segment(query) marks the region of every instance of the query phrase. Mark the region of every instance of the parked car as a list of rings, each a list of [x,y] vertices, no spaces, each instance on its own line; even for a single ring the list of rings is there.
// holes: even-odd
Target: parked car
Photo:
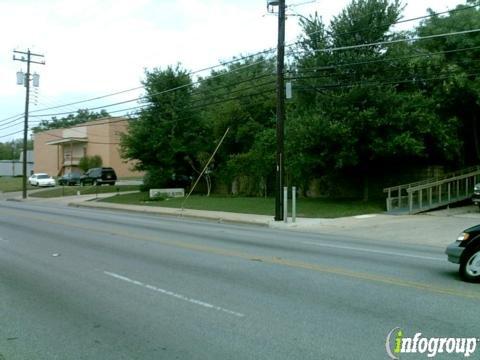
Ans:
[[[85,174],[81,176],[79,181],[81,186],[88,185],[88,184],[95,185],[103,185],[101,184],[115,185],[117,178],[116,174],[113,168],[109,167],[102,167],[100,168],[92,168],[88,170]]]
[[[74,173],[69,173],[64,175],[58,179],[58,184],[61,185],[78,185],[80,182],[80,174],[76,173],[72,172]]]
[[[453,263],[460,264],[459,272],[462,279],[468,282],[480,282],[480,225],[475,226],[467,229],[458,236],[457,240],[448,246],[445,252],[448,256],[448,261]]]
[[[35,183],[36,185],[36,180],[37,176],[42,175],[48,175],[44,173],[35,173],[31,175],[28,179],[28,184],[32,185],[33,187],[34,185]]]
[[[56,184],[55,179],[52,178],[52,177],[45,173],[38,173],[31,175],[28,179],[28,183],[33,186],[55,186]]]

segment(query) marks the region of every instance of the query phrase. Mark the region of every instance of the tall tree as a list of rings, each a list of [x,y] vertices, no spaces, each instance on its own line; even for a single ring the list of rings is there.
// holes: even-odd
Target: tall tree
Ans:
[[[415,47],[421,51],[425,51],[433,55],[424,61],[433,75],[444,80],[429,89],[433,96],[438,107],[438,111],[445,120],[455,117],[459,119],[460,127],[460,137],[463,143],[461,150],[461,162],[465,164],[477,164],[480,160],[480,119],[478,115],[480,111],[480,64],[478,60],[480,56],[480,34],[476,32],[437,37],[419,42]],[[465,5],[459,5],[450,14],[442,16],[436,15],[429,9],[432,16],[425,20],[417,29],[417,36],[438,35],[480,29],[480,10],[478,6],[478,1],[468,0]]]
[[[137,119],[129,122],[129,131],[121,139],[122,156],[126,159],[137,160],[136,165],[137,170],[145,170],[150,173],[149,179],[154,179],[157,185],[162,186],[180,177],[192,176],[194,172],[191,165],[192,159],[197,159],[200,152],[204,151],[205,141],[205,130],[200,120],[198,113],[193,107],[193,90],[192,81],[187,71],[178,66],[169,67],[164,70],[158,68],[145,73],[146,78],[143,83],[146,93],[144,102],[146,106],[139,114]]]
[[[391,32],[392,25],[400,18],[402,7],[398,1],[376,0],[357,0],[351,2],[341,14],[333,19],[327,30],[316,17],[309,22],[310,29],[314,25],[323,36],[321,41],[313,41],[307,32],[299,52],[304,55],[298,61],[297,73],[299,92],[295,108],[297,112],[291,124],[296,128],[288,131],[291,153],[295,151],[302,137],[308,139],[302,146],[302,155],[293,159],[291,172],[304,179],[337,169],[354,169],[363,176],[364,199],[368,199],[369,179],[372,168],[382,163],[416,158],[425,160],[439,153],[443,156],[449,156],[456,145],[455,123],[442,121],[435,111],[435,102],[420,88],[401,85],[410,79],[404,77],[410,65],[404,61],[400,64],[398,60],[412,55],[411,46],[387,44],[389,40],[406,38],[407,34]],[[316,44],[326,44],[332,48],[310,48]],[[310,64],[321,64],[314,68]]]
[[[275,123],[275,65],[274,60],[261,56],[257,56],[233,62],[227,65],[224,69],[212,72],[208,77],[204,78],[196,91],[196,106],[200,111],[203,122],[208,127],[210,136],[209,142],[220,138],[228,127],[230,131],[215,160],[212,176],[216,180],[227,184],[245,176],[245,168],[246,158],[250,162],[249,167],[250,171],[249,176],[256,179],[265,179],[273,174],[274,163],[270,164],[267,168],[263,167],[263,160],[253,156],[251,152],[256,142],[260,141],[258,135],[264,133],[265,136],[274,136],[268,129],[274,129]],[[256,194],[264,187],[263,182],[258,182],[251,180],[249,185],[243,187],[246,194]],[[267,177],[265,170],[271,173]]]

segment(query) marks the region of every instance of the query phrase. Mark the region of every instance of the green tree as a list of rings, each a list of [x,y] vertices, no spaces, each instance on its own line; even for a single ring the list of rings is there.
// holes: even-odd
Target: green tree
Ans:
[[[78,165],[80,169],[84,172],[91,168],[101,167],[103,163],[103,162],[102,158],[98,155],[95,155],[91,156],[86,156],[81,158]]]
[[[427,88],[437,105],[440,116],[446,121],[457,117],[459,125],[459,136],[462,144],[459,148],[461,152],[459,159],[461,164],[478,164],[480,157],[480,128],[478,115],[480,111],[480,65],[478,61],[480,50],[478,46],[480,42],[480,34],[475,32],[465,34],[439,37],[421,41],[415,46],[419,51],[423,51],[434,55],[423,61],[428,72],[426,76],[435,76],[443,80]],[[464,5],[458,5],[455,11],[443,16],[436,15],[430,10],[432,16],[427,19],[418,27],[416,32],[418,36],[424,36],[453,33],[468,30],[474,30],[480,28],[480,9],[471,5],[478,5],[477,1],[470,0]]]
[[[291,124],[287,133],[287,146],[290,172],[305,182],[312,177],[319,177],[330,172],[353,169],[363,177],[364,200],[368,199],[369,179],[372,169],[389,162],[401,163],[416,159],[427,162],[440,157],[444,159],[454,155],[457,143],[455,121],[443,121],[435,111],[436,104],[423,87],[415,85],[405,85],[413,65],[403,59],[410,58],[414,51],[413,47],[403,44],[386,46],[385,41],[405,38],[408,34],[391,32],[392,25],[400,18],[402,7],[398,1],[376,0],[358,0],[352,2],[341,14],[332,20],[329,29],[325,29],[319,18],[311,18],[309,22],[303,22],[305,29],[318,31],[313,39],[306,32],[301,45],[296,72],[298,93]],[[330,45],[337,51],[312,47]],[[360,47],[361,44],[378,44]]]
[[[65,117],[60,118],[54,117],[50,120],[42,120],[37,127],[32,128],[32,131],[35,133],[52,129],[65,128],[71,127],[80,124],[97,119],[110,117],[109,113],[103,109],[99,112],[92,112],[87,109],[79,109],[75,115],[71,114]]]
[[[15,139],[4,143],[0,143],[0,160],[18,160],[23,150],[23,139]],[[33,150],[33,140],[27,140],[27,150]]]
[[[200,111],[202,120],[210,135],[208,141],[212,143],[221,137],[227,128],[231,129],[217,155],[211,171],[212,179],[227,184],[238,181],[239,177],[246,178],[245,163],[250,162],[248,176],[257,179],[264,178],[263,170],[259,165],[263,161],[252,155],[251,151],[255,144],[258,135],[264,132],[275,127],[275,64],[274,60],[259,56],[235,61],[227,65],[224,69],[212,72],[208,77],[204,78],[195,93],[195,101]],[[257,194],[264,185],[250,180],[251,186],[245,186],[247,194]],[[268,172],[273,172],[274,162],[267,165]],[[261,172],[255,172],[260,168]]]
[[[205,150],[206,135],[205,130],[198,113],[193,107],[193,92],[192,81],[187,71],[178,66],[164,69],[155,69],[145,73],[146,78],[143,83],[146,91],[145,100],[146,107],[140,111],[138,118],[130,122],[128,133],[122,136],[121,142],[122,156],[126,159],[136,160],[136,169],[150,172],[155,175],[156,186],[163,186],[180,177],[190,177],[194,171],[191,166],[190,161],[197,161],[198,154]]]

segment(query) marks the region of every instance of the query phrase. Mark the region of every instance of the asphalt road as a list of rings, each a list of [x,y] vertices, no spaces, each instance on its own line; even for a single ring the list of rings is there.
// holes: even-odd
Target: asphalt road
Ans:
[[[387,359],[385,341],[390,330],[400,326],[408,336],[420,332],[427,337],[480,337],[479,307],[480,301],[480,286],[460,282],[455,265],[448,263],[440,248],[390,242],[386,244],[352,237],[293,232],[250,226],[241,226],[87,209],[70,208],[49,203],[0,201],[0,360],[59,359],[309,359]],[[463,355],[443,355],[444,359],[463,358]],[[405,354],[405,358],[428,358]]]

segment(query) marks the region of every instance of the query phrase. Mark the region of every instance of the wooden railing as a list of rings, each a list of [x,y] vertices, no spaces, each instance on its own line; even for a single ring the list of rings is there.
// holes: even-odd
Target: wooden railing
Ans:
[[[440,178],[427,180],[419,182],[391,187],[383,190],[387,193],[386,206],[388,212],[406,212],[412,214],[451,204],[452,203],[467,199],[472,195],[474,186],[480,178],[480,167],[475,167],[456,172],[445,175]]]

